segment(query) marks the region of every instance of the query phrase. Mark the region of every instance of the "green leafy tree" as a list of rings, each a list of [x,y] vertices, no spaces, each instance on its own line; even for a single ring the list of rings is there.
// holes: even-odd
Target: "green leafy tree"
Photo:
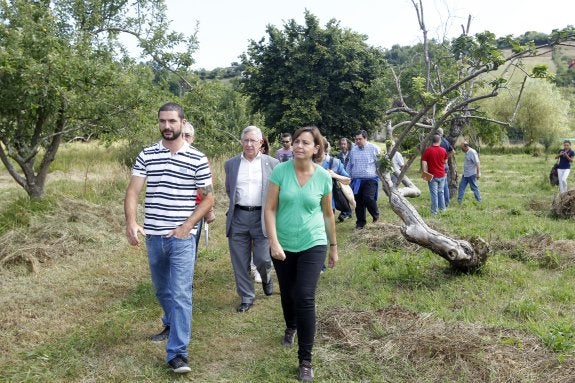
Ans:
[[[143,83],[149,72],[127,59],[120,59],[124,51],[117,38],[125,32],[137,38],[143,53],[175,73],[187,68],[192,62],[191,57],[194,47],[194,39],[168,32],[163,1],[151,0],[138,0],[131,3],[121,0],[102,0],[84,1],[64,0],[54,1],[0,0],[0,159],[16,182],[23,187],[31,198],[42,198],[49,168],[63,139],[77,135],[109,134],[138,122],[141,116],[150,112],[141,110],[150,99],[149,83]],[[183,43],[185,49],[179,52],[174,48]]]
[[[261,115],[251,113],[247,96],[237,91],[233,85],[227,82],[215,81],[200,81],[184,96],[182,101],[188,118],[196,130],[196,138],[194,144],[210,157],[218,155],[230,155],[238,151],[241,131],[249,125],[255,125],[262,128],[264,134],[268,132],[263,128],[263,119]]]
[[[507,121],[510,129],[519,130],[528,145],[539,143],[543,145],[547,154],[553,145],[557,145],[559,139],[569,134],[572,120],[570,113],[570,104],[559,89],[552,82],[541,79],[530,79],[525,86],[518,103],[517,101],[519,90],[505,92],[496,99],[487,100],[484,104],[484,108],[492,118],[501,121]]]
[[[251,99],[254,112],[260,112],[264,115],[266,124],[275,134],[285,131],[291,132],[300,126],[312,124],[318,126],[323,133],[329,136],[350,136],[359,128],[373,130],[381,123],[385,104],[384,84],[380,80],[384,73],[385,63],[382,52],[365,44],[366,36],[341,28],[336,20],[330,20],[323,29],[317,18],[306,11],[305,16],[305,25],[299,25],[292,19],[284,25],[283,31],[271,25],[267,27],[267,40],[263,38],[258,42],[251,41],[247,53],[242,57],[243,73],[242,89]]]

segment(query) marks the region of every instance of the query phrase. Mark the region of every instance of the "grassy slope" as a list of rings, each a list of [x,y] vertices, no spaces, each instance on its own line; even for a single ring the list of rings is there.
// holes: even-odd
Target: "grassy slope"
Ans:
[[[551,51],[540,50],[537,56],[529,57],[522,59],[522,64],[524,64],[524,69],[527,73],[531,73],[532,69],[537,65],[546,65],[549,71],[555,73],[557,72],[557,66],[553,60]],[[505,78],[508,78],[510,85],[520,85],[523,81],[525,74],[524,72],[516,68],[503,65],[495,71],[485,75],[485,79],[489,81],[493,80],[497,77],[503,75],[505,72]],[[569,58],[575,58],[575,47],[569,46],[562,46],[555,48],[560,50],[560,55]],[[504,51],[504,55],[507,56],[511,55],[511,51]],[[567,61],[563,64],[567,67]]]
[[[284,329],[278,293],[266,298],[258,286],[256,306],[245,316],[234,313],[237,300],[223,226],[226,199],[222,194],[222,161],[213,161],[218,185],[217,222],[210,227],[210,246],[201,248],[195,278],[193,336],[190,351],[193,373],[186,377],[176,377],[165,367],[163,346],[146,341],[148,336],[160,328],[160,312],[149,281],[144,248],[131,248],[123,242],[121,201],[127,175],[108,162],[95,166],[81,160],[76,147],[66,147],[59,161],[74,157],[79,169],[57,162],[55,168],[77,171],[83,177],[54,180],[49,191],[55,198],[88,199],[90,204],[68,202],[52,213],[33,217],[30,228],[18,233],[39,243],[46,241],[46,235],[35,238],[33,232],[67,222],[66,231],[91,232],[68,239],[78,253],[64,257],[50,256],[31,276],[19,265],[0,271],[0,381],[61,382],[192,381],[203,382],[295,382],[296,350],[285,350],[278,344]],[[517,252],[496,251],[481,274],[469,275],[451,274],[444,260],[426,250],[394,246],[386,236],[393,236],[391,224],[400,224],[383,198],[379,200],[383,224],[369,225],[362,234],[353,233],[353,221],[338,225],[341,263],[321,277],[318,293],[318,339],[314,350],[317,382],[433,382],[566,381],[575,361],[567,355],[575,353],[575,296],[575,266],[562,262],[561,254],[548,253],[553,268]],[[545,181],[551,161],[522,155],[483,157],[481,186],[484,204],[475,204],[469,191],[462,206],[453,206],[440,218],[429,218],[428,190],[413,203],[431,226],[458,236],[478,235],[495,244],[505,240],[518,240],[513,249],[521,249],[524,236],[549,234],[555,239],[575,239],[571,221],[557,221],[546,216],[554,191]],[[553,354],[540,340],[545,340],[559,352]],[[78,214],[78,209],[93,210],[93,215]],[[97,231],[106,231],[110,237],[97,237]],[[117,176],[101,176],[99,168]]]

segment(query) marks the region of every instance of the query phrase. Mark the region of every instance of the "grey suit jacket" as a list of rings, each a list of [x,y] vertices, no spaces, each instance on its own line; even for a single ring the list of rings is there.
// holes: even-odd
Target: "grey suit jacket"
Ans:
[[[225,185],[226,193],[229,198],[229,205],[226,220],[226,236],[229,237],[232,219],[233,219],[236,202],[236,189],[238,172],[241,161],[241,155],[238,155],[226,161],[224,165],[226,177],[225,180]],[[267,236],[264,221],[264,209],[267,196],[269,178],[273,169],[279,162],[278,160],[268,155],[263,154],[261,155],[262,167],[262,185],[263,185],[261,193],[262,199],[262,207],[261,214],[262,230],[265,236]]]

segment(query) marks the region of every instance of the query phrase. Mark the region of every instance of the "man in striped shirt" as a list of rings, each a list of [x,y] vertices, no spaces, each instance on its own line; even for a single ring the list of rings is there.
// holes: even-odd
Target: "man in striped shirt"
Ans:
[[[186,122],[182,107],[174,103],[168,103],[159,108],[158,121],[162,140],[142,151],[138,156],[133,168],[124,203],[127,239],[131,245],[140,245],[139,233],[145,236],[151,277],[156,292],[156,296],[163,310],[164,330],[151,338],[155,341],[167,340],[166,349],[168,365],[177,373],[190,373],[187,348],[191,335],[192,303],[192,286],[194,270],[196,224],[213,206],[214,201],[211,172],[205,155],[181,139],[182,128]],[[138,197],[146,183],[144,215],[144,227],[136,222]],[[202,193],[202,202],[196,206],[196,193]]]

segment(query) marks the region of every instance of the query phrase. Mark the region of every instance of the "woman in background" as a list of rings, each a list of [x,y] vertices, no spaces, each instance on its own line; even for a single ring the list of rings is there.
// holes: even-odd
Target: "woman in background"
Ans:
[[[269,155],[269,142],[265,136],[263,136],[262,139],[262,145],[260,149],[261,153],[264,154]]]

